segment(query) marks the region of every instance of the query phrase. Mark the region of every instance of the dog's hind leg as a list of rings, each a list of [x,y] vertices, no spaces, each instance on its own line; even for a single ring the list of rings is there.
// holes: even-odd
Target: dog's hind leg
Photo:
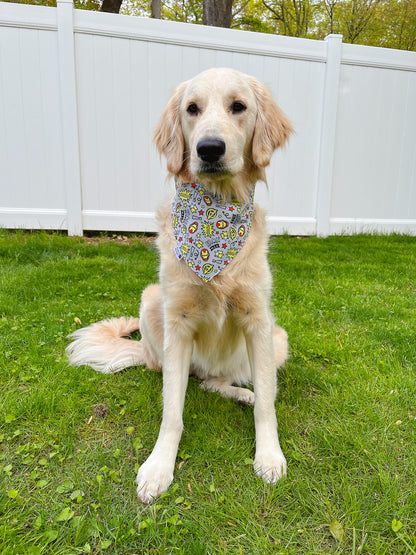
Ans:
[[[146,366],[151,369],[160,370],[162,366],[164,333],[163,330],[163,306],[161,289],[159,284],[151,284],[142,292],[140,311],[140,332],[142,336],[141,342],[146,355]]]
[[[288,358],[288,337],[287,332],[281,327],[274,325],[272,333],[274,351],[274,355],[275,363],[277,368],[281,367]]]
[[[209,377],[201,382],[201,387],[206,390],[217,392],[225,398],[234,398],[237,402],[254,405],[255,397],[253,392],[249,389],[235,386],[234,387],[229,379],[221,377]]]
[[[234,399],[238,402],[254,405],[255,399],[255,394],[249,389],[232,385],[232,381],[228,378],[224,377],[219,377],[209,376],[203,380],[200,387],[206,390],[217,392],[224,397]],[[273,338],[274,355],[275,363],[277,368],[283,365],[288,356],[288,337],[286,331],[282,328],[274,325],[272,334]]]

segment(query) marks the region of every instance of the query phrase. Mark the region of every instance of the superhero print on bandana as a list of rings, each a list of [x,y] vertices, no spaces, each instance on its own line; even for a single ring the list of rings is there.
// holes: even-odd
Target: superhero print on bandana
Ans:
[[[184,260],[188,265],[203,281],[208,282],[231,262],[245,244],[250,230],[253,210],[254,187],[247,203],[240,203],[236,201],[228,202],[206,190],[203,186],[196,183],[176,184],[176,192],[172,205],[172,224],[177,245],[174,250],[178,260]]]

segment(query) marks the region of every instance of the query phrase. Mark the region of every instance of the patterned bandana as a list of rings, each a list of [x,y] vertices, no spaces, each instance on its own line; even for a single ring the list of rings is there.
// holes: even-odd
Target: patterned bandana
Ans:
[[[172,224],[177,244],[174,250],[178,260],[184,259],[188,265],[203,281],[208,282],[231,262],[245,244],[250,230],[253,212],[254,187],[247,203],[241,203],[237,201],[227,202],[216,195],[207,191],[204,187],[196,183],[176,184],[176,193],[172,206]]]

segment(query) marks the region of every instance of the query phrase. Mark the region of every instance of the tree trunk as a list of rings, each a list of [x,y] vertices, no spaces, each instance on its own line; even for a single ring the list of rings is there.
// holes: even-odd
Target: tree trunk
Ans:
[[[161,17],[161,0],[151,0],[151,17],[156,19],[160,19]]]
[[[203,24],[206,25],[213,26],[230,28],[232,20],[232,8],[233,0],[220,0],[216,1],[212,0],[203,0]]]
[[[123,0],[103,0],[101,8],[101,11],[105,12],[118,13],[119,13],[122,1]]]

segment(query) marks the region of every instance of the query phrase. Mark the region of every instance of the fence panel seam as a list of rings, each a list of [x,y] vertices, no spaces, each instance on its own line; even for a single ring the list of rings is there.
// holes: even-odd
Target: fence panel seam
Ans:
[[[325,40],[327,43],[327,58],[325,72],[321,125],[321,133],[318,172],[318,181],[316,205],[316,217],[317,227],[316,231],[318,236],[325,237],[329,235],[330,228],[331,195],[333,184],[333,173],[338,102],[341,63],[342,35],[328,35]]]
[[[76,67],[74,37],[73,5],[72,0],[57,0],[58,46],[59,73],[62,116],[64,172],[64,183],[67,206],[67,222],[69,235],[83,235],[82,218],[82,204],[80,158],[76,79]]]

